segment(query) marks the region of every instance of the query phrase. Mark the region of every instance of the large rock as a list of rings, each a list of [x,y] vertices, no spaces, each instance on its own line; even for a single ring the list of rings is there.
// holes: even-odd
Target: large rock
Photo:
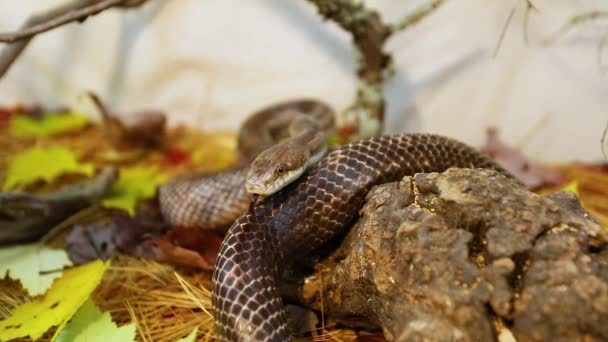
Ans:
[[[451,169],[443,173],[418,174],[400,181],[375,187],[369,194],[358,223],[353,227],[336,250],[318,264],[314,273],[302,279],[297,293],[291,293],[299,302],[316,309],[322,309],[329,318],[347,325],[382,328],[388,340],[485,341],[504,340],[511,334],[519,341],[575,341],[608,340],[608,236],[596,220],[583,209],[573,193],[563,192],[542,196],[529,192],[513,180],[488,170]]]

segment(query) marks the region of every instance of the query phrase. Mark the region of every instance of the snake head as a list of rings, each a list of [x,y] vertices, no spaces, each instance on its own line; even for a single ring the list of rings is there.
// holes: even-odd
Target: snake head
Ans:
[[[288,148],[282,145],[276,145],[261,153],[251,164],[247,175],[245,187],[248,193],[264,196],[269,196],[275,193],[299,177],[303,173],[307,166],[309,157],[306,153],[300,152],[296,149]]]

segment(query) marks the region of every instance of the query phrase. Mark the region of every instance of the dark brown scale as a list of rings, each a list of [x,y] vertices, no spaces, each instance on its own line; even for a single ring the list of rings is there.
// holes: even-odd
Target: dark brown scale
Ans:
[[[221,247],[213,277],[214,288],[213,295],[217,333],[220,340],[227,341],[246,339],[269,341],[285,341],[289,339],[286,327],[284,310],[276,281],[279,267],[305,257],[354,222],[369,190],[375,185],[398,180],[405,176],[420,172],[440,172],[452,167],[467,167],[490,168],[507,173],[491,160],[473,148],[452,139],[433,135],[417,134],[378,137],[353,143],[333,152],[295,182],[257,205],[253,210],[240,217],[231,227]],[[246,266],[247,272],[242,271]]]

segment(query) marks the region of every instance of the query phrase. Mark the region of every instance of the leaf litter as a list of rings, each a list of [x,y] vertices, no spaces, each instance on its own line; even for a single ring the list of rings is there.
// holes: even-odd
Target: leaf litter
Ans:
[[[60,327],[66,324],[83,303],[88,299],[101,280],[109,264],[101,261],[91,263],[64,271],[62,277],[57,279],[45,295],[38,297],[15,308],[10,317],[0,321],[0,340],[5,341],[22,337],[29,337],[33,340],[37,340],[52,327]]]

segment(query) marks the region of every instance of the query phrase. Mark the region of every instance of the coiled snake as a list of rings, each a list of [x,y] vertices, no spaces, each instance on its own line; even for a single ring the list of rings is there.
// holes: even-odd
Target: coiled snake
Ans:
[[[164,219],[173,226],[199,227],[203,229],[220,230],[227,228],[248,208],[251,196],[246,192],[246,181],[250,168],[259,170],[258,176],[250,176],[249,190],[268,190],[272,192],[272,184],[263,183],[270,175],[264,171],[273,171],[280,166],[281,176],[273,179],[297,176],[298,168],[297,162],[305,162],[321,155],[326,137],[334,128],[335,122],[333,111],[327,104],[312,99],[301,99],[276,104],[263,109],[251,115],[242,125],[238,139],[239,164],[230,170],[214,174],[195,174],[177,178],[159,188],[159,198]],[[262,153],[272,152],[275,160],[264,158],[255,158]],[[268,160],[273,163],[271,169],[267,164]],[[250,165],[254,157],[256,163]],[[311,151],[314,155],[306,156]],[[265,184],[269,189],[263,189]]]
[[[220,340],[233,341],[239,340],[278,341],[289,340],[285,314],[277,283],[279,267],[305,257],[311,252],[320,247],[355,220],[367,194],[374,185],[398,180],[405,176],[420,172],[437,172],[453,167],[476,168],[491,168],[507,173],[494,162],[473,148],[452,139],[428,134],[413,134],[376,137],[352,143],[330,153],[299,178],[273,195],[265,198],[240,216],[229,229],[222,243],[213,276],[213,302],[217,333]]]

